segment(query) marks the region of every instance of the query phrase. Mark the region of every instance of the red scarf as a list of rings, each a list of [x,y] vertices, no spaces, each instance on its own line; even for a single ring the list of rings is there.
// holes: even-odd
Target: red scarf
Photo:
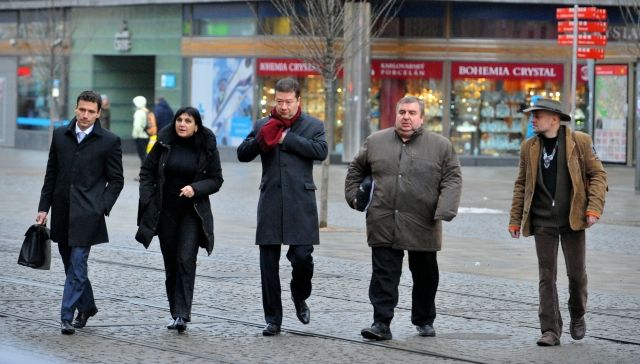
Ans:
[[[266,152],[274,148],[278,143],[284,131],[292,126],[299,117],[301,113],[301,108],[299,106],[295,115],[290,119],[283,119],[278,113],[275,107],[272,110],[270,114],[270,118],[263,126],[258,133],[256,137],[262,151]]]

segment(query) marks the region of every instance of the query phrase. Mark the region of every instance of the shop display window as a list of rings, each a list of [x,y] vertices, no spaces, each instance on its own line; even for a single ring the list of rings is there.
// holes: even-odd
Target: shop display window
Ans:
[[[424,127],[428,130],[442,134],[443,129],[442,120],[443,101],[442,88],[442,80],[430,79],[374,79],[371,86],[370,131],[374,132],[394,125],[396,116],[395,107],[399,99],[405,96],[415,96],[422,100],[425,104]]]
[[[51,82],[49,79],[49,70],[46,66],[45,58],[39,57],[20,57],[18,67],[18,92],[17,96],[18,104],[18,113],[17,126],[21,129],[45,129],[49,127],[51,115],[50,113],[51,105]],[[66,107],[64,104],[64,98],[58,98],[56,106],[58,113],[58,120],[54,120],[54,125],[58,126],[62,124],[66,117]],[[65,57],[61,63],[66,63],[60,68],[64,68],[69,61]],[[58,68],[55,74],[60,76],[61,72]],[[61,94],[66,94],[66,90],[61,90]],[[62,82],[61,85],[66,85],[66,82]]]
[[[301,89],[301,105],[302,111],[325,122],[325,105],[324,82],[322,77],[318,75],[301,75],[294,78],[300,83]],[[268,116],[275,105],[275,85],[278,80],[287,76],[284,75],[280,76],[263,76],[258,79],[259,84],[258,107],[258,118],[262,118]],[[342,78],[336,81],[337,90],[336,99],[336,118],[334,126],[334,146],[335,150],[340,150],[343,141],[344,99],[342,84]]]
[[[425,103],[424,127],[428,130],[439,133],[443,132],[442,118],[444,105],[443,98],[442,62],[402,60],[372,60],[371,65],[372,79],[370,93],[370,131],[372,132],[394,126],[396,115],[396,104],[403,96],[416,96]]]
[[[563,73],[563,64],[486,63],[482,62],[452,62],[451,133],[450,138],[457,152],[462,155],[502,157],[501,156],[518,156],[521,142],[527,137],[528,127],[528,116],[521,111],[527,107],[535,96],[560,100],[561,96]]]

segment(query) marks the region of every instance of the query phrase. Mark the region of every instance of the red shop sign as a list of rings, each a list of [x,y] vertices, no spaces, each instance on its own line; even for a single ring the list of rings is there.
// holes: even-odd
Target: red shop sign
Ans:
[[[257,74],[261,76],[282,75],[299,76],[318,75],[318,73],[310,64],[298,59],[273,59],[257,58]]]
[[[469,78],[505,79],[516,80],[538,80],[536,79],[563,81],[563,64],[531,64],[509,63],[486,63],[476,62],[472,63],[452,62],[452,75],[454,79]]]
[[[618,76],[627,75],[627,66],[625,65],[598,65],[595,67],[595,71],[596,75],[601,76]]]
[[[600,33],[606,33],[607,29],[607,21],[578,21],[578,32],[587,33],[599,32]],[[573,21],[559,21],[557,25],[557,29],[558,33],[573,32]]]
[[[407,61],[379,60],[372,60],[371,65],[371,76],[374,78],[418,78],[423,79],[427,78],[442,79],[442,62]]]
[[[577,58],[582,59],[603,59],[605,56],[605,52],[603,48],[577,48]]]
[[[593,7],[578,7],[578,19],[607,20],[607,13],[606,9],[599,8]],[[574,8],[573,7],[569,8],[556,8],[556,19],[573,19],[574,15]]]
[[[579,34],[577,44],[583,46],[605,46],[607,43],[607,38],[605,35],[597,34]],[[573,45],[573,34],[559,34],[557,38],[559,45]]]

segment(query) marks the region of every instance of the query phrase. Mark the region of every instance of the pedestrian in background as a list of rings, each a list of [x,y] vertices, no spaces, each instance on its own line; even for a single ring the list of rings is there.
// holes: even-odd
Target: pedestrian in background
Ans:
[[[174,114],[173,111],[164,97],[157,97],[153,112],[154,112],[158,131],[171,124],[172,123]]]
[[[158,136],[158,140],[141,167],[139,192],[138,227],[135,239],[148,248],[153,236],[158,235],[165,268],[166,278],[165,282],[171,317],[171,321],[167,328],[183,332],[190,321],[196,270],[197,249],[202,246],[210,256],[214,246],[213,218],[209,196],[219,190],[223,182],[220,160],[215,136],[211,130],[203,126],[199,111],[192,107],[185,107],[178,110],[173,119],[173,126],[162,129]]]
[[[105,129],[110,130],[111,128],[111,120],[110,101],[105,93],[101,95],[102,102],[102,106],[100,112],[100,123],[102,128]]]
[[[345,182],[345,197],[348,204],[355,209],[358,203],[356,196],[360,183],[369,175],[373,180],[373,192],[366,215],[367,238],[372,254],[372,274],[369,289],[369,297],[374,309],[372,326],[362,330],[361,334],[365,339],[388,340],[392,338],[390,326],[398,300],[398,287],[402,271],[404,251],[408,251],[409,268],[413,279],[411,321],[415,325],[420,336],[436,336],[433,326],[436,315],[435,298],[439,281],[437,254],[442,244],[442,221],[450,221],[456,216],[461,195],[462,181],[459,161],[449,139],[423,129],[424,103],[416,97],[408,96],[399,100],[396,106],[396,116],[395,127],[384,129],[369,136],[356,156],[349,166]]]
[[[587,299],[587,282],[585,252],[585,229],[595,224],[603,212],[607,187],[606,173],[596,153],[590,136],[561,125],[560,121],[570,121],[571,117],[563,112],[558,101],[541,98],[531,107],[523,111],[533,113],[533,127],[538,136],[526,140],[521,146],[519,168],[514,188],[508,229],[512,238],[519,238],[521,229],[524,237],[534,235],[539,271],[539,317],[542,335],[536,343],[541,346],[559,346],[563,323],[559,307],[556,283],[558,246],[561,241],[569,282],[569,292],[570,332],[573,339],[580,340],[585,336],[586,330],[585,316]]]
[[[257,217],[256,243],[260,248],[260,262],[263,306],[266,324],[262,335],[269,336],[279,334],[283,316],[279,270],[281,245],[289,245],[287,256],[292,265],[291,294],[298,318],[304,325],[310,322],[310,311],[306,302],[311,293],[314,264],[312,256],[313,246],[319,244],[319,230],[315,194],[316,187],[313,178],[313,162],[323,160],[328,156],[324,127],[321,121],[301,112],[300,103],[300,87],[296,79],[286,78],[278,81],[275,86],[275,105],[269,117],[258,120],[253,129],[237,149],[238,159],[242,162],[250,162],[260,155],[262,167]]]
[[[99,95],[92,91],[83,91],[77,98],[74,117],[67,127],[54,129],[36,220],[37,224],[46,224],[48,212],[51,207],[51,239],[56,242],[64,265],[66,275],[61,306],[61,334],[75,334],[75,328],[83,328],[89,319],[98,312],[88,274],[88,258],[92,245],[109,242],[105,220],[109,214],[124,185],[121,144],[120,138],[102,127],[99,121],[102,103]],[[78,313],[72,325],[76,309]]]
[[[132,101],[136,109],[134,112],[133,117],[132,136],[135,142],[136,150],[142,164],[146,156],[146,150],[149,140],[149,136],[146,131],[147,127],[147,115],[149,111],[146,107],[146,98],[143,96],[135,96]]]

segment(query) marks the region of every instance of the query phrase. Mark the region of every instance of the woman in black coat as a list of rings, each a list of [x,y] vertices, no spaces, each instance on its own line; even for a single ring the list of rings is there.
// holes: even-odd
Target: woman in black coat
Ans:
[[[173,119],[172,127],[165,128],[160,132],[156,143],[143,164],[140,173],[138,228],[136,237],[147,249],[154,235],[158,235],[166,272],[166,288],[172,321],[167,328],[184,332],[189,321],[193,295],[198,247],[205,248],[210,255],[214,246],[213,219],[209,196],[219,190],[223,182],[219,155],[216,145],[216,138],[212,131],[202,125],[202,120],[198,110],[192,107],[185,107],[178,110]]]

